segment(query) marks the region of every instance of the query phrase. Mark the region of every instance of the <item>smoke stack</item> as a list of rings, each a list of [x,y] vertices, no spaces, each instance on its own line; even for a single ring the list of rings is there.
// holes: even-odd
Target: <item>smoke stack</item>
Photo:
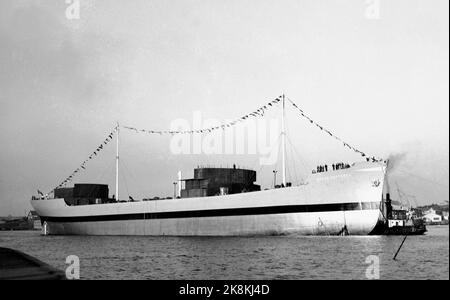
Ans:
[[[391,162],[389,158],[386,162],[385,178],[384,183],[384,188],[383,192],[385,193],[384,206],[384,212],[385,216],[387,219],[391,218],[392,214],[392,203],[390,194],[390,190],[389,173],[391,169]]]
[[[385,207],[386,205],[386,216],[389,220],[392,216],[392,203],[391,199],[390,194],[388,191],[386,194]]]

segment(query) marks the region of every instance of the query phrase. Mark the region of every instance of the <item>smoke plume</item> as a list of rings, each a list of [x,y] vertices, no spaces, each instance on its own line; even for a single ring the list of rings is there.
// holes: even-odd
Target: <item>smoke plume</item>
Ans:
[[[403,162],[404,164],[407,157],[407,153],[405,152],[400,152],[402,153],[391,154],[388,159],[388,162],[387,173],[392,173],[399,168],[397,167],[401,166]]]

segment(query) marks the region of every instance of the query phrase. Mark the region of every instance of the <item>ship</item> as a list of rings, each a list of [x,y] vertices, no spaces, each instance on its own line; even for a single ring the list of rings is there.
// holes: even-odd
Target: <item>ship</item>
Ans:
[[[378,232],[385,222],[385,183],[387,168],[387,161],[379,160],[367,160],[327,170],[313,171],[302,183],[295,185],[287,181],[286,173],[285,127],[284,122],[285,99],[284,95],[277,100],[282,103],[282,183],[263,190],[256,183],[256,171],[233,166],[228,168],[199,167],[194,170],[194,178],[185,179],[178,173],[178,189],[171,199],[145,199],[138,201],[131,199],[122,200],[119,195],[118,171],[119,167],[119,126],[117,126],[116,182],[115,195],[109,197],[109,186],[100,184],[76,184],[72,187],[59,187],[53,190],[51,195],[32,196],[31,204],[41,218],[43,234],[48,235],[122,235],[145,236],[215,236],[306,235],[368,235]]]
[[[422,219],[415,216],[411,207],[409,210],[401,209],[394,209],[393,207],[389,189],[388,188],[384,201],[383,201],[385,209],[386,215],[385,221],[380,224],[373,233],[374,234],[394,236],[397,235],[405,236],[410,235],[424,235],[427,231],[425,223]]]

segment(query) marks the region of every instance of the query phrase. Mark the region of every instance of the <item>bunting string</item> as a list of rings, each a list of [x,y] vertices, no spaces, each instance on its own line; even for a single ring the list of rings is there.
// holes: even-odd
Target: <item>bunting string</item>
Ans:
[[[220,129],[224,130],[237,124],[238,123],[243,122],[251,118],[260,117],[264,116],[265,112],[273,107],[277,104],[283,100],[283,96],[279,96],[279,97],[254,111],[237,119],[233,121],[219,126],[196,130],[182,131],[162,131],[139,129],[133,127],[127,126],[123,126],[124,129],[130,130],[139,133],[155,134],[164,135],[168,134],[172,135],[183,134],[197,134],[210,133]],[[308,122],[314,125],[322,131],[326,133],[331,137],[343,144],[343,146],[351,150],[360,155],[364,158],[369,162],[378,162],[385,161],[381,158],[373,156],[369,156],[365,153],[357,148],[344,141],[336,135],[329,130],[319,124],[312,119],[295,103],[287,97],[286,98],[292,105],[300,114],[304,118],[308,120]]]
[[[101,144],[96,148],[87,159],[83,161],[79,167],[73,171],[71,175],[69,176],[50,192],[47,194],[49,194],[55,190],[62,187],[73,180],[74,177],[79,173],[85,170],[86,170],[86,166],[88,162],[98,156],[101,151],[110,143],[119,128],[116,126]]]
[[[230,122],[218,126],[195,130],[179,131],[163,131],[139,129],[128,126],[121,126],[122,128],[139,133],[155,134],[162,135],[171,134],[169,135],[186,134],[197,134],[210,133],[221,129],[224,130],[252,118],[263,117],[265,112],[273,108],[283,100],[283,96],[279,96],[279,97],[271,101],[252,112]],[[380,162],[384,159],[373,156],[369,156],[365,153],[357,148],[344,141],[329,130],[319,124],[312,119],[295,103],[290,99],[286,97],[286,98],[291,104],[300,114],[304,118],[309,122],[341,143],[347,148],[359,154],[369,162]],[[102,150],[109,144],[119,129],[117,125],[106,138],[87,159],[82,162],[78,168],[73,171],[70,175],[48,194],[72,181],[77,174],[85,170],[89,161],[97,157]]]
[[[322,131],[323,131],[338,141],[343,144],[343,146],[351,150],[365,158],[367,162],[378,162],[385,161],[381,158],[380,158],[373,156],[369,156],[365,153],[357,148],[352,146],[334,134],[330,131],[319,124],[312,119],[295,103],[290,99],[288,97],[287,99],[292,105],[296,110],[298,110],[302,117],[308,120],[308,122],[314,125]]]
[[[169,135],[188,134],[197,134],[210,133],[214,131],[221,130],[219,129],[225,130],[225,129],[236,125],[236,124],[244,122],[251,118],[262,117],[264,116],[265,112],[269,110],[282,101],[282,95],[274,100],[269,102],[265,105],[250,113],[232,121],[228,123],[223,124],[219,126],[195,130],[181,131],[160,131],[140,129],[128,126],[122,126],[122,128],[139,133],[155,134],[164,135],[171,134]]]

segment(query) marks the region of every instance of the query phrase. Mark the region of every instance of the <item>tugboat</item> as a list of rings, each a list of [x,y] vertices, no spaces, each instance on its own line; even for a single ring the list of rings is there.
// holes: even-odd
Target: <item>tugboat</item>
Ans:
[[[426,233],[427,231],[424,221],[421,219],[414,217],[414,213],[410,210],[410,211],[399,209],[401,210],[394,210],[392,205],[392,201],[388,192],[384,201],[385,205],[386,219],[384,223],[381,227],[381,235],[422,235]]]

